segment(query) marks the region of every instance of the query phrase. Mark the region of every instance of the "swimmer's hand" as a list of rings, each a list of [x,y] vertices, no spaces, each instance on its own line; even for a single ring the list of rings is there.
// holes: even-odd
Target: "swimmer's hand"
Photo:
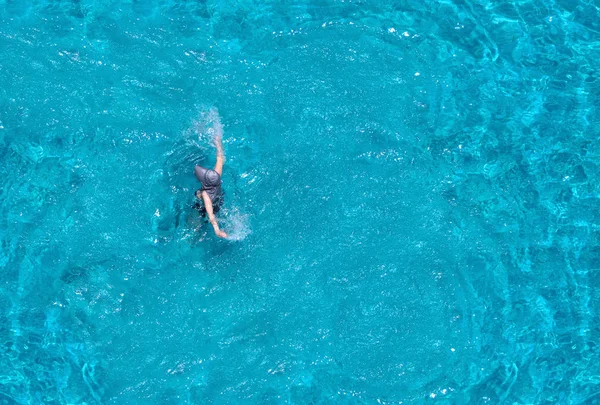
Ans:
[[[204,202],[205,208],[209,218],[209,221],[213,227],[215,234],[219,237],[224,239],[228,237],[227,233],[226,233],[220,229],[216,218],[213,212],[213,206],[209,196],[206,191],[202,191],[201,195]]]

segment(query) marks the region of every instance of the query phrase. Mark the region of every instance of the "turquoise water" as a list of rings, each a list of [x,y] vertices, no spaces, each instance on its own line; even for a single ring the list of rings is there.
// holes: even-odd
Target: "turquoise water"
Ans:
[[[600,175],[600,10],[594,1],[289,1],[122,1],[0,0],[0,404],[226,404],[230,403],[457,404],[600,404],[600,326],[597,315],[600,298]],[[224,210],[218,215],[235,240],[219,241],[192,208],[197,187],[192,166],[214,164],[207,112],[217,107],[225,129]]]

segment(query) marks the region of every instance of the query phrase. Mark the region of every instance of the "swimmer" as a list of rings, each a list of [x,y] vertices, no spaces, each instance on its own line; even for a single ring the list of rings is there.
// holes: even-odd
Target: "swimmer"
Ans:
[[[219,212],[223,201],[223,192],[221,186],[221,178],[224,161],[224,154],[222,144],[222,125],[217,121],[214,125],[215,134],[213,141],[217,152],[216,163],[213,170],[196,165],[194,169],[196,178],[201,182],[202,188],[196,191],[195,196],[204,203],[202,205],[196,204],[203,218],[207,213],[209,221],[213,227],[215,234],[221,238],[228,238],[227,233],[220,229],[216,218],[215,214]]]

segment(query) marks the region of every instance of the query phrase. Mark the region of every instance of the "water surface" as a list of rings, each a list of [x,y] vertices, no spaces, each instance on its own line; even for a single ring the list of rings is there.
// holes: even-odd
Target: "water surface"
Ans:
[[[90,404],[323,403],[491,403],[582,404],[600,402],[597,310],[600,269],[599,170],[600,10],[590,1],[451,2],[294,1],[285,5],[271,1],[0,1],[0,378],[0,403]],[[239,240],[218,241],[192,208],[196,183],[193,164],[214,164],[206,114],[217,107],[224,125],[226,202],[222,225]]]

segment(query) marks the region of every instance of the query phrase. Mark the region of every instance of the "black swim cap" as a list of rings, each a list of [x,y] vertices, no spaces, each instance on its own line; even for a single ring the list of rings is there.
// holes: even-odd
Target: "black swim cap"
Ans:
[[[221,181],[221,177],[216,171],[199,166],[195,166],[195,170],[194,168],[196,178],[201,182],[203,186],[213,187],[219,185]]]
[[[205,184],[211,186],[216,186],[220,184],[220,176],[216,171],[212,170],[207,170],[204,177],[206,182]]]

